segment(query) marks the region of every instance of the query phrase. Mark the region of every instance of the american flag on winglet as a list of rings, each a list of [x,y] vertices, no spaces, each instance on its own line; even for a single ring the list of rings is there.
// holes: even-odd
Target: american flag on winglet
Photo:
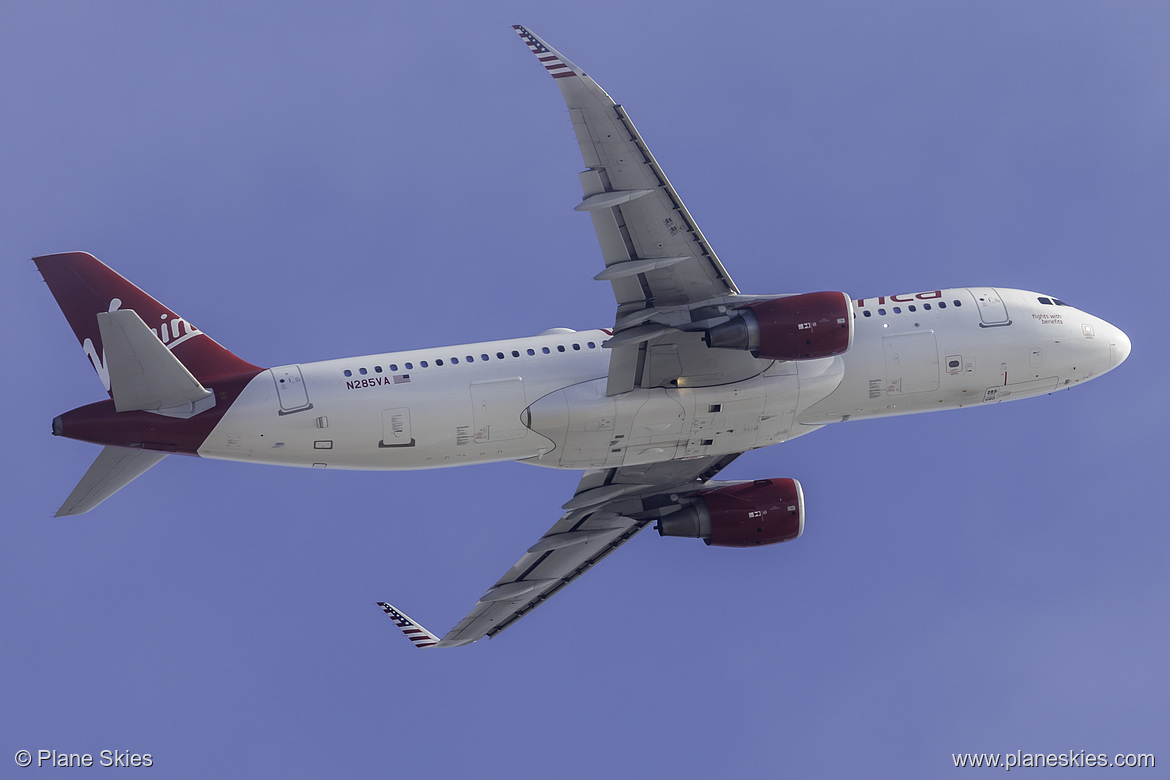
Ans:
[[[383,602],[378,602],[378,604],[412,642],[418,647],[427,647],[437,644],[437,639],[424,630],[390,604]]]
[[[547,47],[521,25],[513,25],[516,31],[554,78],[563,78],[577,75],[567,66]]]

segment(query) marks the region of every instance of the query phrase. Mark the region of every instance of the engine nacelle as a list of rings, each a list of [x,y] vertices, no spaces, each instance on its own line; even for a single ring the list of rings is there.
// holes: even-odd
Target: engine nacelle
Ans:
[[[708,347],[747,350],[759,358],[778,360],[798,360],[831,357],[846,352],[853,342],[854,322],[851,298],[843,292],[815,292],[762,301],[745,306],[729,321],[707,330],[704,337]]]
[[[763,480],[711,489],[697,494],[693,503],[660,519],[656,527],[660,535],[702,538],[708,545],[730,547],[747,547],[779,543],[800,537],[804,526],[804,502],[802,488],[797,480],[784,478]]]

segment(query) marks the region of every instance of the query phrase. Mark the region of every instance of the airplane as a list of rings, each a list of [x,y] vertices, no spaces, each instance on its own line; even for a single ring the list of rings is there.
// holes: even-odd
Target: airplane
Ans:
[[[501,633],[652,523],[660,535],[702,539],[708,545],[744,548],[785,542],[801,537],[805,523],[805,496],[797,479],[716,480],[715,476],[743,453],[807,435],[828,424],[1014,401],[1076,386],[1117,368],[1130,354],[1130,340],[1120,329],[1049,294],[997,287],[958,287],[854,299],[841,291],[759,295],[740,292],[622,107],[579,67],[519,24],[514,29],[561,89],[583,159],[581,210],[592,218],[605,266],[594,278],[611,284],[617,306],[612,327],[583,331],[555,328],[533,336],[262,368],[240,358],[86,252],[47,255],[33,259],[110,397],[55,417],[52,433],[104,447],[56,515],[87,513],[170,454],[320,469],[408,470],[508,461],[584,472],[560,517],[478,601],[468,615],[442,637],[429,631],[388,602],[377,602],[417,648],[460,646]]]

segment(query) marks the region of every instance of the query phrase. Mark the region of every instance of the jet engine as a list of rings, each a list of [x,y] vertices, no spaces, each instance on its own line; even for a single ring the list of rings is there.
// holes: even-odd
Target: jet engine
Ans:
[[[715,326],[705,332],[704,339],[709,347],[746,350],[758,358],[778,360],[798,360],[831,357],[846,352],[853,342],[854,326],[851,298],[843,292],[814,292],[762,301],[746,305],[729,321]]]
[[[661,536],[675,536],[701,538],[709,545],[728,547],[749,547],[789,541],[800,536],[804,526],[804,504],[802,488],[797,480],[784,478],[759,480],[711,489],[694,494],[692,503],[660,519],[656,528]]]

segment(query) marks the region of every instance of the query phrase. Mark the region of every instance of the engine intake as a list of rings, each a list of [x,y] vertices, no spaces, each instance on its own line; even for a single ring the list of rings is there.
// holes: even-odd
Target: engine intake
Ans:
[[[762,480],[712,489],[696,494],[694,503],[660,519],[656,527],[660,535],[701,538],[709,545],[728,547],[750,547],[784,542],[800,537],[804,527],[804,505],[803,492],[798,481],[785,478]]]
[[[709,347],[750,351],[755,357],[776,360],[797,360],[830,357],[844,353],[851,347],[854,333],[854,322],[851,299],[844,292],[815,292],[762,301],[745,306],[731,320],[705,331],[704,338]]]

